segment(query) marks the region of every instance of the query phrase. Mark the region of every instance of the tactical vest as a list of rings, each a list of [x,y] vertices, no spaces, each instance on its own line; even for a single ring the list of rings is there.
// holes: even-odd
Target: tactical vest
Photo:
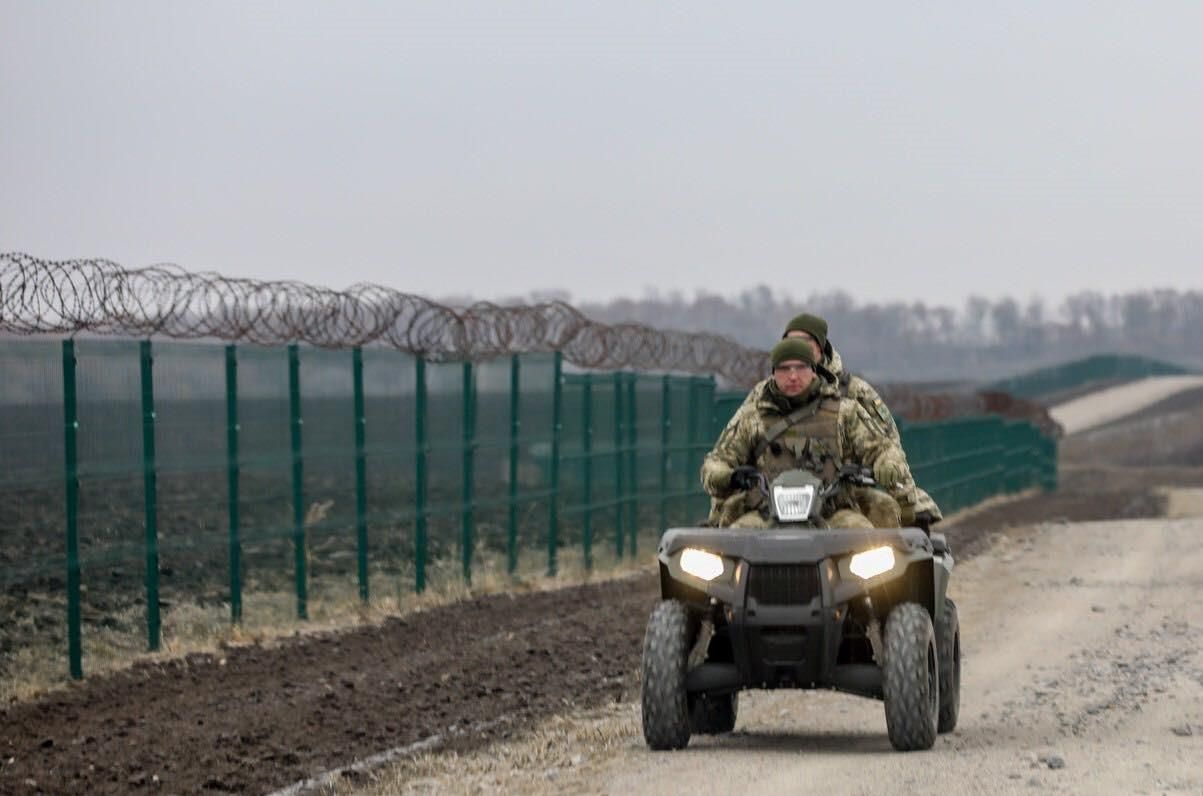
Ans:
[[[838,424],[840,401],[835,398],[821,398],[799,411],[785,417],[776,412],[760,411],[760,419],[765,428],[765,435],[754,451],[755,466],[771,482],[778,474],[791,469],[805,469],[825,481],[833,479],[843,463]]]

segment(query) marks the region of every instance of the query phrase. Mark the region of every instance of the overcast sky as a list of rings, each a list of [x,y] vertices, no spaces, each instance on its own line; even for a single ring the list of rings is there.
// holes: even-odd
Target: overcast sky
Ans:
[[[560,288],[581,301],[703,288],[730,293],[764,282],[797,296],[843,287],[861,300],[918,299],[960,305],[968,294],[1060,297],[1081,289],[1203,288],[1203,3],[679,3],[645,2],[75,3],[0,0],[0,247],[50,258],[105,257],[133,267],[171,261],[189,269],[344,286],[365,280],[424,295],[492,298]]]

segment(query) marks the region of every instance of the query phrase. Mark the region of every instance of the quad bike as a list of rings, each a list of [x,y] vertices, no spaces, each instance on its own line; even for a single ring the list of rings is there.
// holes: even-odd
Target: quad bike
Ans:
[[[736,723],[739,690],[753,688],[832,689],[884,701],[887,735],[897,751],[929,749],[939,734],[953,730],[958,718],[960,681],[960,637],[956,606],[946,595],[953,558],[943,535],[914,528],[880,529],[830,529],[820,515],[842,485],[872,485],[871,477],[858,467],[845,467],[828,485],[806,470],[785,471],[768,485],[761,475],[759,487],[775,527],[768,530],[692,527],[666,530],[658,547],[661,596],[648,621],[642,655],[642,730],[652,750],[683,749],[692,735],[730,732]]]

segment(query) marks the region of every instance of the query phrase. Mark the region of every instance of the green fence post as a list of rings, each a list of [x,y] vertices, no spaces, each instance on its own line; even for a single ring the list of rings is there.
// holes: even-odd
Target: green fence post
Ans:
[[[686,480],[684,486],[689,487],[690,472],[698,472],[694,469],[698,442],[701,432],[699,428],[700,420],[699,382],[691,376],[688,386],[686,447],[685,452],[686,465],[683,469],[683,474]],[[686,524],[694,524],[690,513],[694,498],[687,494],[682,499],[687,513]]]
[[[582,476],[583,502],[582,529],[584,553],[584,564],[587,571],[591,571],[593,563],[592,550],[592,501],[593,497],[592,480],[592,442],[593,438],[592,415],[592,374],[585,374],[582,383]]]
[[[237,392],[237,350],[235,345],[231,344],[225,347],[226,402],[227,408],[227,469],[229,536],[228,540],[231,623],[236,624],[241,623],[242,613],[240,522],[239,510],[240,490],[239,435]]]
[[[76,383],[76,364],[74,339],[65,339],[62,344],[64,423],[64,433],[67,593],[68,646],[70,676],[74,679],[82,679],[81,608],[81,594],[78,525],[78,494],[79,488],[77,458],[77,444],[78,426]]]
[[[613,389],[614,395],[613,408],[614,420],[613,424],[614,460],[614,506],[615,528],[615,552],[618,559],[622,559],[624,546],[624,514],[623,497],[624,475],[624,448],[623,386],[622,372],[614,372],[613,377]]]
[[[626,407],[628,414],[627,430],[628,434],[628,446],[627,489],[628,499],[627,508],[629,517],[628,528],[630,536],[629,555],[633,558],[637,553],[638,513],[639,507],[638,482],[637,474],[638,462],[638,411],[636,386],[639,374],[630,373],[626,382],[627,398]]]
[[[288,347],[290,418],[290,436],[292,463],[292,491],[294,526],[293,530],[295,585],[297,604],[297,615],[299,619],[307,619],[307,593],[305,519],[303,480],[302,417],[300,391],[300,368],[299,345],[293,344]]]
[[[148,649],[154,651],[159,649],[161,632],[159,601],[159,560],[157,526],[157,499],[155,443],[155,418],[153,388],[153,358],[150,340],[142,340],[140,344],[141,403],[143,420],[143,461],[145,528],[144,556],[145,562],[145,585],[147,605],[147,623]]]
[[[366,468],[366,419],[363,377],[363,353],[361,347],[357,346],[352,351],[353,367],[354,434],[355,450],[356,488],[357,569],[360,601],[367,602],[369,598],[368,547]]]
[[[474,490],[475,404],[475,395],[472,362],[463,362],[462,367],[463,380],[462,385],[462,512],[461,543],[463,578],[466,583],[471,583],[471,569],[474,541],[474,521],[473,512]]]
[[[701,498],[701,510],[705,516],[709,511],[711,501],[700,484],[700,469],[706,455],[710,450],[718,434],[713,425],[709,428],[702,428],[700,432],[696,454],[696,482],[698,491]],[[709,415],[713,416],[717,400],[717,387],[715,378],[711,376],[702,378],[702,383],[705,399],[710,407]],[[729,418],[723,418],[722,422],[724,427]]]
[[[559,540],[559,530],[558,513],[560,480],[563,389],[562,362],[563,356],[559,350],[553,354],[553,383],[552,428],[550,472],[550,489],[548,523],[548,577],[555,576],[557,571],[557,552]]]
[[[415,408],[414,413],[415,429],[415,591],[420,594],[425,590],[426,584],[427,534],[427,462],[428,454],[426,426],[427,420],[427,389],[425,361],[421,356],[415,358]]]
[[[511,356],[510,369],[510,414],[508,508],[507,547],[507,572],[512,575],[516,572],[518,555],[517,533],[518,519],[518,482],[520,419],[520,356],[515,354]]]
[[[1058,486],[1058,441],[1052,437],[1041,434],[1042,469],[1041,485],[1046,492],[1051,492],[1056,490]]]
[[[661,432],[661,445],[659,467],[659,529],[661,533],[668,527],[667,510],[668,495],[669,489],[668,485],[669,453],[671,437],[671,414],[670,410],[671,392],[671,385],[670,376],[666,374],[662,376],[660,428]]]

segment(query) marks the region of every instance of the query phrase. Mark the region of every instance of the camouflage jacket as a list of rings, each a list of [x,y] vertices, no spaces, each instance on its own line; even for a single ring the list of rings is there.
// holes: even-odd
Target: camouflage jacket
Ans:
[[[895,442],[901,444],[899,431],[892,415],[885,403],[876,390],[864,379],[845,370],[838,352],[832,348],[832,354],[822,363],[836,380],[834,385],[826,384],[826,388],[838,391],[842,396],[854,400],[865,408],[874,424]],[[755,402],[758,391],[764,389],[771,379],[765,379],[755,385],[743,402],[741,409]]]
[[[736,412],[722,432],[714,448],[705,458],[701,472],[702,486],[715,501],[712,513],[712,521],[721,511],[718,504],[736,494],[730,487],[730,477],[736,467],[756,464],[757,448],[766,438],[767,430],[787,415],[791,409],[782,405],[774,395],[772,381],[768,380],[754,387],[751,397]],[[839,396],[837,387],[833,382],[825,380],[812,400],[837,407],[833,454],[842,462],[850,462],[871,467],[880,459],[888,457],[903,469],[903,477],[899,485],[900,491],[913,495],[913,483],[903,450],[872,419],[866,409],[855,401]]]
[[[901,451],[901,438],[895,421],[888,407],[874,387],[864,379],[845,370],[839,352],[833,348],[823,364],[835,379],[834,384],[825,385],[825,389],[834,390],[842,396],[855,401],[864,408],[872,425],[896,443]],[[908,510],[912,512],[929,511],[937,521],[943,516],[933,498],[915,484],[907,468],[908,476],[889,492],[903,506],[904,516],[908,516]],[[758,383],[749,393],[740,410],[755,403],[756,397],[766,386],[771,379],[767,379]]]
[[[860,404],[867,410],[874,422],[878,423],[886,434],[897,443],[901,444],[900,435],[892,414],[876,390],[864,379],[845,370],[839,353],[833,348],[831,354],[824,363],[836,378],[842,394]]]

